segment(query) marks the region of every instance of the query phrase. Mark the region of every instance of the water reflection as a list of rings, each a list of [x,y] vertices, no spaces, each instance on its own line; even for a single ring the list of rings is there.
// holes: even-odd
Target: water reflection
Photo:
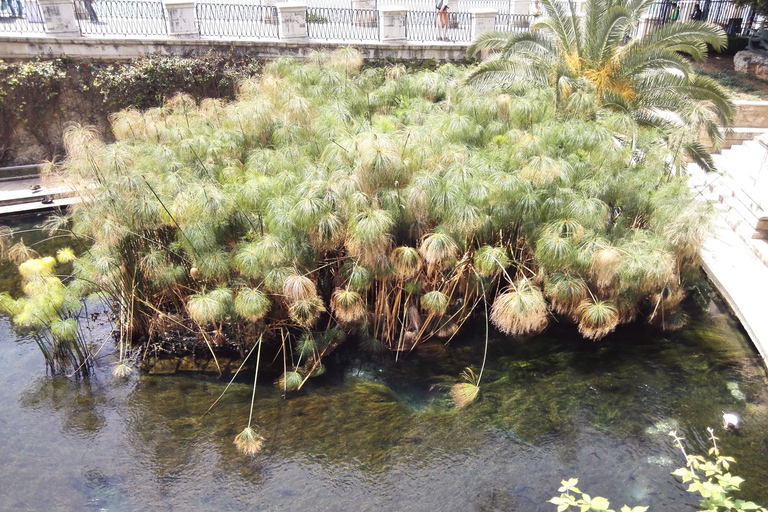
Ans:
[[[316,510],[514,510],[520,512],[547,511],[561,479],[578,476],[582,490],[610,497],[613,505],[650,505],[652,511],[680,510],[697,503],[669,474],[683,462],[666,433],[676,427],[685,437],[689,450],[706,453],[706,426],[718,426],[722,409],[743,415],[741,435],[720,434],[723,451],[737,458],[735,472],[747,478],[741,498],[763,501],[768,494],[768,389],[765,372],[734,322],[718,311],[693,321],[683,332],[665,336],[631,325],[599,344],[580,342],[569,329],[555,327],[531,341],[492,340],[480,401],[462,411],[452,408],[448,390],[467,361],[480,364],[481,347],[457,340],[446,350],[429,349],[396,362],[386,357],[376,364],[339,363],[322,384],[284,400],[279,390],[265,384],[258,389],[255,421],[268,444],[257,458],[237,454],[231,440],[247,425],[251,386],[236,383],[208,415],[202,416],[226,385],[213,379],[190,376],[134,376],[126,381],[111,377],[114,354],[101,359],[93,376],[88,381],[47,377],[35,345],[14,336],[6,321],[0,321],[0,408],[0,445],[5,461],[0,467],[1,510],[281,510],[287,507]]]
[[[22,394],[19,401],[21,406],[60,413],[63,417],[62,426],[62,432],[86,438],[95,436],[106,424],[106,419],[100,410],[104,405],[104,395],[95,394],[89,380],[74,380],[61,377],[46,377],[38,377],[34,384]]]

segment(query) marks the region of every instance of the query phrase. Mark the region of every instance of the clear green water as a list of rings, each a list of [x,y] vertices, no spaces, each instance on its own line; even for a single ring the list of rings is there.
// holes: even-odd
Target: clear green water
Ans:
[[[7,320],[0,319],[0,510],[217,511],[225,510],[460,511],[555,511],[548,502],[564,477],[579,477],[581,490],[608,497],[614,506],[648,504],[651,511],[690,511],[697,501],[669,473],[683,462],[667,434],[675,424],[692,451],[706,452],[706,426],[716,427],[724,452],[737,458],[735,473],[747,478],[741,497],[768,503],[768,380],[763,366],[736,323],[712,302],[708,312],[696,314],[686,330],[666,336],[640,326],[628,326],[600,343],[582,342],[571,328],[553,326],[543,336],[523,341],[493,338],[480,401],[461,411],[452,408],[448,390],[466,364],[480,365],[483,347],[464,339],[395,361],[390,357],[364,364],[331,357],[328,374],[306,391],[285,400],[269,382],[262,382],[257,393],[256,422],[267,441],[263,452],[253,458],[238,454],[231,441],[247,424],[251,388],[247,383],[235,384],[208,416],[201,416],[222,391],[226,383],[198,376],[135,376],[123,381],[111,376],[116,354],[109,344],[100,354],[97,370],[89,381],[48,377],[34,342],[14,334]],[[735,411],[744,416],[741,435],[728,435],[719,427],[722,410]],[[471,331],[482,336],[482,326]]]

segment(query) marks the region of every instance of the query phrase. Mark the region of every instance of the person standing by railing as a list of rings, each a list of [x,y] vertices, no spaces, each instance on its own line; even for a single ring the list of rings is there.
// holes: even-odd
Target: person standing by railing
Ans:
[[[98,16],[92,4],[92,0],[83,0],[83,4],[88,15],[92,23],[98,23],[99,21]]]
[[[669,18],[669,23],[673,23],[677,21],[679,17],[679,8],[677,3],[676,2],[672,2],[672,7]]]
[[[2,10],[8,8],[11,12],[11,17],[18,18],[23,17],[23,10],[21,0],[3,0],[2,3]],[[15,1],[16,5],[16,9],[14,9],[14,1]]]
[[[529,22],[529,26],[534,24],[537,20],[542,14],[541,4],[539,0],[534,0],[534,3],[531,5],[529,13],[530,17]]]
[[[702,20],[702,11],[700,7],[699,3],[695,3],[694,9],[691,15],[691,20],[698,21]]]
[[[448,0],[437,0],[436,6],[439,26],[438,29],[438,40],[448,41],[447,33],[449,25],[448,4]]]

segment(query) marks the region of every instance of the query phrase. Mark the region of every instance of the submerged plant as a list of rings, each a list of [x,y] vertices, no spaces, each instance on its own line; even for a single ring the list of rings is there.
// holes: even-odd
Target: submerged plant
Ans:
[[[234,438],[234,443],[238,450],[247,455],[253,455],[257,453],[262,449],[265,439],[255,430],[251,427],[253,418],[253,412],[255,400],[256,389],[262,344],[262,336],[258,341],[257,358],[254,378],[252,398],[251,400],[248,424],[246,428]]]
[[[456,384],[451,387],[451,395],[457,408],[465,408],[476,400],[479,394],[479,376],[474,374],[474,373],[469,367],[462,372],[461,376],[466,382]]]

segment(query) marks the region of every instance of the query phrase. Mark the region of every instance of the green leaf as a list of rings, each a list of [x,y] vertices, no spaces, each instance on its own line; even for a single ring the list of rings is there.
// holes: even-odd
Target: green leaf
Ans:
[[[605,498],[597,496],[592,499],[590,503],[592,509],[596,511],[603,511],[608,509],[609,505],[609,501]]]

